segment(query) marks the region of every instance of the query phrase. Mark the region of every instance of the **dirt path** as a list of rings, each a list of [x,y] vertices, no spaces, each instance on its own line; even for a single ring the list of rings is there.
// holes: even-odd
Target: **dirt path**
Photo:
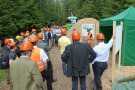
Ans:
[[[54,78],[57,78],[57,82],[56,82],[52,84],[53,88],[53,90],[72,90],[72,83],[71,78],[67,78],[67,77],[63,75],[62,66],[62,61],[60,57],[60,51],[57,47],[53,47],[51,51],[49,52],[50,54],[51,59],[53,67],[54,74]],[[103,90],[111,90],[111,85],[112,85],[110,81],[111,81],[111,68],[110,64],[111,62],[109,59],[109,64],[108,68],[104,73],[102,77],[103,86]],[[93,79],[93,72],[91,66],[91,65],[90,63],[91,72],[87,77],[86,81],[87,85],[87,90],[91,90],[90,86],[91,82]],[[4,82],[0,83],[0,90],[9,90],[9,85],[6,84],[6,81],[2,81]],[[46,83],[43,84],[46,86]],[[77,86],[80,87],[80,86],[81,85]]]

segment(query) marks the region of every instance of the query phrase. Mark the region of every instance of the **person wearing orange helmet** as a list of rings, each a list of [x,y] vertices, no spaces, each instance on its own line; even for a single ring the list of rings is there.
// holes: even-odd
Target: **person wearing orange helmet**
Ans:
[[[4,46],[2,49],[2,51],[10,51],[10,48],[8,44],[12,42],[11,41],[10,39],[5,39],[4,42],[5,45]]]
[[[30,42],[30,39],[32,36],[36,36],[36,29],[32,29],[31,34],[29,38],[29,40]]]
[[[10,89],[13,90],[21,90],[19,89],[25,90],[29,89],[30,90],[44,90],[42,89],[43,87],[43,80],[40,72],[36,62],[35,62],[30,59],[31,53],[33,49],[33,45],[29,42],[26,42],[22,43],[22,44],[20,48],[21,52],[21,57],[13,61],[10,65],[10,81],[11,79],[10,85]]]
[[[23,42],[28,42],[29,41],[29,37],[30,37],[29,33],[25,33],[25,40],[24,38]]]
[[[16,55],[15,51],[17,48],[16,42],[12,42],[9,44],[10,48],[9,59],[9,64],[12,64],[10,63],[16,59]]]
[[[3,54],[3,56],[8,53],[8,55],[5,55],[8,57],[9,56],[10,48],[9,43],[10,45],[11,41],[10,39],[5,39],[4,42],[5,45],[4,46],[2,49],[1,56],[1,58]],[[7,78],[7,84],[11,83],[10,82],[9,75],[9,64],[8,67],[6,71],[7,75],[6,80]],[[10,61],[9,60],[9,58],[6,58],[6,61]],[[7,63],[8,62],[6,62],[6,63]]]
[[[20,42],[22,43],[24,39],[25,34],[22,32],[20,34],[21,38]]]
[[[71,45],[71,43],[70,39],[66,37],[67,30],[65,29],[61,29],[61,32],[62,36],[58,41],[58,46],[60,50],[61,55],[62,55],[65,49],[65,47],[69,45],[70,43]],[[64,62],[62,62],[63,73],[66,77],[67,73],[66,68],[66,63]]]
[[[93,29],[91,28],[87,28],[87,30],[88,34],[86,40],[85,38],[86,43],[90,44],[90,46],[93,41],[93,37],[91,32],[89,32]]]
[[[104,42],[105,37],[104,36],[102,33],[100,33],[97,35],[97,39],[98,45],[96,45],[93,49],[96,53],[97,57],[93,60],[92,65],[93,70],[94,74],[94,79],[91,85],[92,89],[94,86],[95,85],[96,85],[96,89],[98,90],[102,90],[102,86],[101,77],[103,74],[103,73],[107,68],[108,67],[107,62],[109,58],[109,56],[110,50],[113,44],[113,40],[115,39],[115,36],[112,36],[111,40],[106,44]]]
[[[9,60],[8,64],[10,67],[11,62],[15,60],[16,59],[16,55],[15,51],[17,48],[16,42],[12,42],[10,43],[9,44],[10,48],[9,57],[8,55]],[[10,78],[9,75],[10,77],[9,67],[7,70],[7,84],[10,84]]]
[[[47,87],[48,89],[46,90],[52,90],[52,86],[51,83],[52,83],[50,74],[47,72],[47,61],[48,57],[44,51],[43,49],[38,47],[38,38],[36,36],[32,36],[30,39],[30,41],[33,45],[34,48],[31,55],[31,60],[35,61],[36,63],[37,61],[37,64],[41,73],[41,74],[43,78],[43,82],[46,78],[47,82]]]
[[[38,36],[38,47],[43,49],[47,55],[48,56],[47,63],[47,72],[50,74],[52,82],[58,81],[56,80],[58,79],[53,79],[53,71],[52,64],[50,58],[50,56],[48,52],[49,51],[52,49],[48,46],[48,44],[42,40],[43,38],[43,34],[42,33],[38,33],[37,38]]]
[[[90,72],[90,70],[89,63],[94,60],[95,56],[96,58],[96,53],[95,53],[90,45],[83,43],[82,43],[79,41],[81,37],[79,32],[76,31],[72,33],[72,39],[74,42],[74,43],[67,46],[66,46],[65,50],[61,56],[63,62],[64,61],[66,64],[67,62],[67,77],[72,77],[72,90],[78,90],[78,78],[80,79],[81,89],[82,90],[86,90],[86,77]]]

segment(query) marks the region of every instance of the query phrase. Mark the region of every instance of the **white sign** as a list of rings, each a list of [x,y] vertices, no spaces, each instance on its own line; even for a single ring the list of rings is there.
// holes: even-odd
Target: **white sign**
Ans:
[[[121,25],[120,25],[116,27],[116,45],[115,54],[117,54],[117,53],[120,49],[121,45],[120,40],[121,42]]]
[[[91,32],[94,38],[95,36],[95,24],[82,24],[82,36],[87,36],[88,35],[87,28],[92,28]]]

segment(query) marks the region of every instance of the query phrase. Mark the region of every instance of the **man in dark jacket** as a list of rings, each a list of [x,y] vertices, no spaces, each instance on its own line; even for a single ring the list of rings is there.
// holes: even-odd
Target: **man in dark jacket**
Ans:
[[[42,33],[38,33],[38,47],[43,49],[48,57],[47,62],[47,71],[50,75],[52,79],[52,82],[56,82],[57,80],[58,79],[53,79],[53,73],[52,64],[50,60],[50,57],[48,51],[52,50],[51,49],[46,42],[45,44],[42,39],[43,39],[43,34]]]
[[[67,63],[67,77],[72,77],[72,90],[78,90],[78,78],[80,78],[81,90],[86,90],[86,76],[90,73],[90,69],[89,64],[91,62],[96,58],[96,54],[93,50],[90,45],[79,42],[80,38],[81,37],[79,32],[76,31],[72,33],[72,38],[74,42],[74,43],[67,46],[64,52],[61,57],[63,61]]]

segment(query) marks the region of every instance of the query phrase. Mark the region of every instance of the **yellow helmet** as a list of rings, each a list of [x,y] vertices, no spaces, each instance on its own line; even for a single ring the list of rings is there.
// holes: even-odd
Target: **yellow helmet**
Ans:
[[[16,39],[21,39],[21,37],[20,36],[16,36]]]

